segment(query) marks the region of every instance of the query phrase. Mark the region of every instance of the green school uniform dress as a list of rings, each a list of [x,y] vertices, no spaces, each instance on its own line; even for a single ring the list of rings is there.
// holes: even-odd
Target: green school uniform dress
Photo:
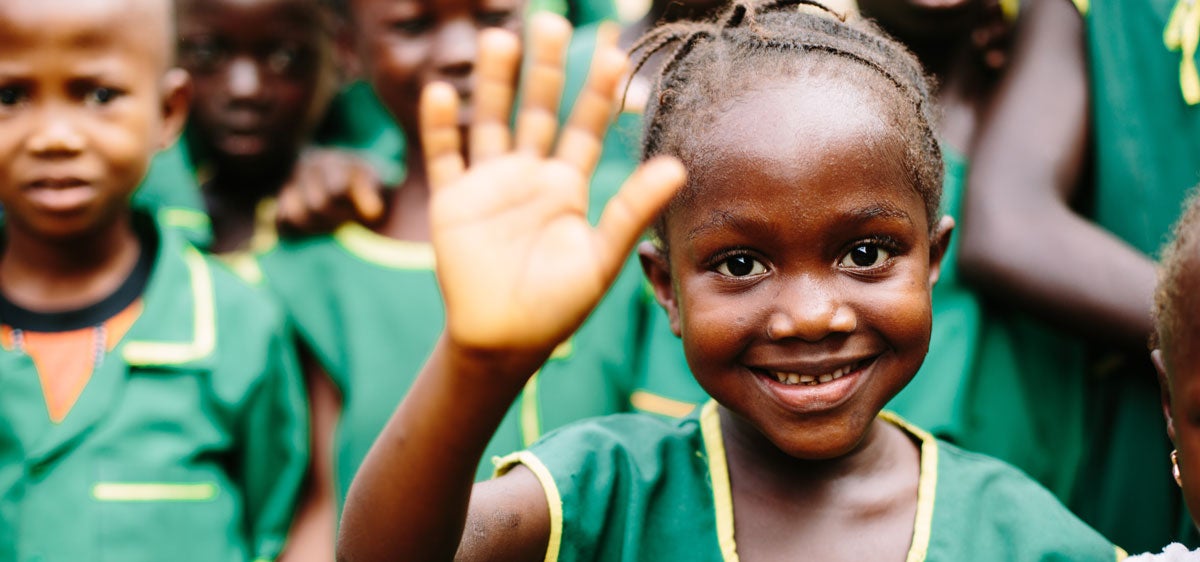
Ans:
[[[939,438],[964,448],[996,457],[1020,468],[1065,501],[1071,496],[1084,442],[1084,359],[1081,343],[1019,312],[992,302],[964,284],[957,269],[958,238],[954,236],[943,259],[941,276],[932,293],[933,324],[928,355],[915,378],[886,406]],[[943,212],[959,220],[968,168],[966,157],[945,146],[946,172],[943,189]]]
[[[530,468],[542,484],[550,510],[551,528],[546,561],[623,560],[657,560],[738,561],[730,477],[716,402],[708,402],[696,415],[672,422],[639,415],[618,415],[579,423],[551,434],[532,448],[497,462],[500,474],[519,464]],[[921,448],[921,462],[917,512],[907,561],[1109,561],[1122,559],[1125,553],[1070,514],[1049,492],[1012,467],[942,442],[886,413],[884,419],[906,431]]]
[[[58,425],[49,419],[33,359],[19,351],[0,349],[0,536],[0,560],[51,562],[222,561],[272,560],[281,552],[307,465],[308,438],[305,400],[295,357],[286,335],[283,313],[259,291],[252,289],[182,240],[174,229],[155,227],[149,218],[139,215],[139,231],[148,247],[157,247],[152,272],[142,298],[143,311],[123,339],[96,369],[70,413]]]
[[[608,20],[617,20],[617,13],[615,3],[611,0],[531,0],[529,8],[530,12],[539,11],[550,11],[568,18],[573,26],[578,27]]]
[[[1092,100],[1093,200],[1091,215],[1096,223],[1151,257],[1156,257],[1180,211],[1188,190],[1200,182],[1200,79],[1195,74],[1196,31],[1200,24],[1200,12],[1191,0],[1093,0],[1078,3],[1084,14]],[[1088,522],[1132,551],[1153,551],[1174,540],[1200,546],[1171,475],[1168,456],[1171,446],[1165,434],[1156,378],[1144,356],[1116,358],[1106,349],[1098,349],[1087,382],[1090,439],[1071,506]]]
[[[435,274],[432,247],[428,244],[400,241],[385,237],[351,223],[329,236],[280,241],[277,247],[259,257],[265,283],[278,293],[294,321],[299,336],[342,393],[342,410],[335,436],[335,475],[339,506],[363,458],[417,376],[444,327],[444,310]],[[511,453],[535,442],[545,431],[584,418],[629,410],[629,396],[635,386],[634,367],[641,353],[644,308],[640,308],[640,273],[629,266],[576,334],[562,344],[526,387],[489,444],[485,458]],[[491,475],[490,463],[484,462],[477,475],[481,481]],[[453,423],[453,412],[446,413],[448,423]]]

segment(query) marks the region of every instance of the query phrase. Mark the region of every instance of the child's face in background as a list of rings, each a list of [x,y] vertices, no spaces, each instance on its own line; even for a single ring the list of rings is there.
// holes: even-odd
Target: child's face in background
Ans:
[[[1176,307],[1175,314],[1180,320],[1175,332],[1162,340],[1160,350],[1155,350],[1152,355],[1163,390],[1163,406],[1169,436],[1176,447],[1185,501],[1194,521],[1200,528],[1200,437],[1200,301],[1196,290],[1200,285],[1200,249],[1195,242],[1179,251],[1188,253],[1178,285],[1179,289],[1172,305]]]
[[[473,91],[478,32],[487,27],[500,27],[519,34],[522,26],[525,3],[521,0],[352,0],[358,49],[366,77],[381,100],[404,130],[417,131],[417,106],[421,89],[431,81],[445,81],[460,93],[462,110],[461,119],[464,126],[468,123]]]
[[[174,139],[186,116],[186,73],[167,70],[170,25],[168,3],[152,0],[25,0],[0,2],[0,139],[0,199],[10,225],[32,231],[43,237],[77,236],[124,215],[128,199],[145,174],[152,155]]]
[[[672,208],[666,222],[670,274],[649,272],[698,381],[720,403],[787,454],[800,459],[827,459],[847,454],[861,442],[880,409],[915,375],[927,351],[931,326],[930,294],[941,253],[931,252],[930,225],[921,196],[911,186],[902,161],[904,140],[886,124],[875,99],[843,82],[786,83],[738,96],[693,143],[691,154],[682,154],[696,198]],[[940,237],[948,237],[949,223],[939,226]]]
[[[890,32],[911,41],[924,39],[933,40],[959,35],[973,23],[982,11],[987,0],[858,0],[859,9],[863,14],[876,20]]]
[[[180,4],[179,47],[180,63],[193,77],[195,92],[191,126],[195,127],[202,151],[223,166],[241,166],[252,172],[265,166],[289,164],[310,137],[336,91],[335,42],[332,17],[313,0],[186,0]]]

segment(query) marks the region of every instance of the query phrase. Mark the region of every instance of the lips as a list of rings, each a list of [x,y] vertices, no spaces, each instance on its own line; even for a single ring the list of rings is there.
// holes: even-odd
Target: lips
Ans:
[[[68,213],[77,211],[84,207],[96,197],[96,190],[91,183],[78,177],[62,176],[56,177],[40,178],[27,183],[23,191],[34,207],[47,211],[57,213]]]
[[[878,361],[879,354],[864,358],[830,361],[809,365],[767,368],[752,368],[755,378],[767,394],[786,409],[795,413],[808,414],[823,412],[837,408],[849,400],[868,379],[871,371]]]

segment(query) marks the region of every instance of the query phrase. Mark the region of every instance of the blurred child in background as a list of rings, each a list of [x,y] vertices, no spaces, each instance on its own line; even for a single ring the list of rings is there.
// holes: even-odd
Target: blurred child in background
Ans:
[[[306,403],[281,313],[270,301],[206,258],[152,216],[130,209],[130,197],[141,181],[155,152],[176,140],[188,112],[189,85],[186,72],[172,67],[173,10],[170,0],[0,2],[0,198],[5,214],[0,270],[0,442],[0,558],[14,560],[80,561],[93,560],[247,560],[276,558],[283,547],[307,461]]]

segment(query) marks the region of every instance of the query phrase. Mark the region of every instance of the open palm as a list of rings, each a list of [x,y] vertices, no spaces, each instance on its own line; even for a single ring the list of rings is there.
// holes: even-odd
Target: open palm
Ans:
[[[532,21],[532,64],[528,70],[514,139],[508,123],[520,50],[516,36],[500,30],[487,30],[481,38],[476,101],[469,137],[469,168],[464,165],[457,122],[458,100],[452,87],[434,83],[425,90],[421,103],[421,131],[432,188],[431,225],[439,280],[446,303],[447,335],[458,344],[477,350],[546,351],[573,333],[614,280],[638,236],[684,181],[682,165],[668,157],[643,164],[608,204],[595,228],[587,222],[588,180],[599,156],[602,139],[612,114],[616,87],[626,67],[625,55],[616,47],[616,30],[601,32],[588,83],[560,135],[555,117],[563,82],[562,62],[571,30],[563,19],[543,14]]]

